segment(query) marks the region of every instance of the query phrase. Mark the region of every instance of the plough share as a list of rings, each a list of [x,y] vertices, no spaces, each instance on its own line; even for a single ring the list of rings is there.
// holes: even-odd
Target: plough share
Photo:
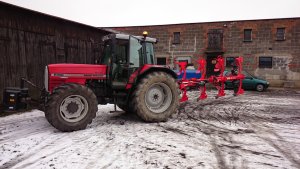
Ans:
[[[223,56],[219,55],[216,60],[216,65],[215,63],[214,71],[216,75],[213,75],[207,78],[206,77],[206,60],[202,59],[197,60],[198,65],[199,65],[197,70],[196,73],[201,73],[201,77],[199,78],[195,78],[187,79],[186,76],[186,72],[187,62],[174,62],[179,65],[180,71],[179,69],[178,75],[179,75],[183,74],[182,79],[178,80],[179,87],[182,93],[182,98],[181,96],[180,102],[184,102],[188,100],[187,92],[187,88],[190,87],[195,87],[199,88],[200,92],[200,97],[196,100],[203,100],[207,98],[206,89],[206,84],[210,83],[211,84],[217,88],[218,92],[216,98],[220,97],[225,96],[225,82],[230,80],[233,84],[234,88],[234,94],[232,95],[236,96],[244,93],[244,90],[242,88],[242,81],[245,77],[242,73],[242,68],[243,58],[241,57],[237,57],[234,62],[232,66],[231,74],[228,76],[224,76],[225,67],[224,65],[224,61]]]

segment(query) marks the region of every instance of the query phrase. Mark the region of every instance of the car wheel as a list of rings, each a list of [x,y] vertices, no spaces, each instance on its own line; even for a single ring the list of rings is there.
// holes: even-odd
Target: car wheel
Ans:
[[[261,92],[265,90],[265,88],[263,84],[259,84],[256,86],[256,90],[259,92]]]

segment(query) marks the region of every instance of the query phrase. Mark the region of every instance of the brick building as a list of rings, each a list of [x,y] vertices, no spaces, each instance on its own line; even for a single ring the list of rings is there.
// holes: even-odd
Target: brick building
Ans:
[[[195,60],[200,56],[207,59],[207,72],[211,73],[216,57],[220,54],[224,56],[226,60],[226,65],[228,68],[234,57],[240,56],[244,56],[244,68],[255,75],[262,77],[270,81],[271,86],[283,86],[300,87],[300,18],[287,18],[283,19],[268,19],[260,20],[232,21],[199,23],[163,25],[128,27],[118,27],[112,29],[137,35],[146,29],[149,33],[149,36],[158,38],[159,42],[156,45],[156,56],[158,64],[165,64],[173,66],[173,60],[180,60],[187,61],[196,65]]]

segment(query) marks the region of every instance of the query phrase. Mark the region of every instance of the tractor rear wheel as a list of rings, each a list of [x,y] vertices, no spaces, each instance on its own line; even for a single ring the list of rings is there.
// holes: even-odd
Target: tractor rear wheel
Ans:
[[[140,118],[148,122],[155,122],[166,121],[177,109],[179,105],[179,98],[178,85],[175,80],[172,76],[164,72],[154,72],[147,75],[142,79],[140,81],[133,95],[132,105],[134,110]]]
[[[85,129],[87,125],[91,123],[93,119],[96,115],[97,109],[97,99],[95,95],[92,90],[85,86],[79,85],[80,84],[68,83],[70,84],[65,84],[58,87],[54,89],[48,100],[46,104],[45,114],[46,118],[51,125],[57,129],[61,131],[67,132]]]

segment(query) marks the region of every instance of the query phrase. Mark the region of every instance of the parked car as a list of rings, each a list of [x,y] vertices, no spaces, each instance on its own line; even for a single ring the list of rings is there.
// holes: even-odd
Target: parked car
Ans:
[[[269,82],[263,79],[256,77],[252,75],[248,72],[247,71],[243,71],[241,72],[245,75],[245,79],[242,82],[242,88],[246,90],[255,90],[261,92],[266,90],[269,86]],[[231,81],[226,81],[225,84],[225,88],[228,89],[232,89],[233,87],[233,85]],[[229,76],[231,73],[231,71],[224,70],[224,76]]]

